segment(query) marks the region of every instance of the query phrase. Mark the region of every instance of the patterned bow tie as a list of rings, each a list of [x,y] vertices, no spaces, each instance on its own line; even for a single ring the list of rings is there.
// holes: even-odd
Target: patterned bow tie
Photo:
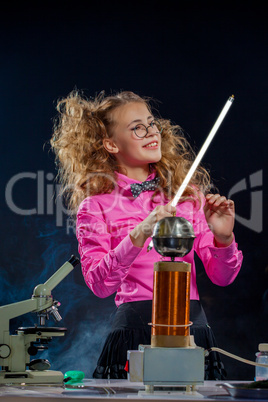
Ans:
[[[160,179],[161,178],[157,177],[152,180],[139,183],[132,183],[131,186],[131,191],[134,198],[137,198],[140,194],[141,192],[146,191],[150,191],[154,190],[158,187]]]

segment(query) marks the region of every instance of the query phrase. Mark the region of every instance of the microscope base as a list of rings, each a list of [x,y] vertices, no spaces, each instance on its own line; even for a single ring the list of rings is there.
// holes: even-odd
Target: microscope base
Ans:
[[[42,371],[32,370],[27,370],[23,372],[12,372],[0,371],[0,384],[19,384],[23,383],[28,384],[62,384],[64,378],[63,374],[59,371],[47,370]]]

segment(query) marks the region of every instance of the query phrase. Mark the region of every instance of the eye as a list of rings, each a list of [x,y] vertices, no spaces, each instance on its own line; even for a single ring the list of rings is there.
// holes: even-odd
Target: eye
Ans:
[[[162,128],[161,124],[159,120],[156,119],[154,120],[150,123],[150,125],[153,129],[157,129],[157,131],[161,134],[163,129]]]
[[[144,125],[143,124],[139,124],[135,126],[134,129],[135,131],[144,130],[146,129]]]

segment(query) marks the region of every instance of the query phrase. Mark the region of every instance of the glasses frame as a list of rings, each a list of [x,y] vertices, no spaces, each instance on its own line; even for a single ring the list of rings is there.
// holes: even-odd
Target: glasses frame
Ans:
[[[135,126],[133,130],[135,134],[138,138],[145,138],[149,133],[148,129],[151,127],[152,128],[154,128],[153,123],[157,123],[160,127],[161,128],[157,133],[161,134],[163,132],[163,128],[159,119],[155,119],[151,121],[151,123],[147,126],[143,125],[145,124],[140,123]],[[138,126],[143,126],[145,130],[145,135],[141,136],[137,134],[136,130]],[[156,127],[158,130],[157,124]]]

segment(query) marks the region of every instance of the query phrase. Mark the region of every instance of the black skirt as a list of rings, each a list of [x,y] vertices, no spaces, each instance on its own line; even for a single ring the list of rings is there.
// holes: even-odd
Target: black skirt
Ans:
[[[152,308],[152,300],[143,301],[124,303],[117,308],[110,333],[108,335],[97,363],[97,366],[93,374],[93,378],[127,379],[127,373],[124,368],[127,360],[127,350],[137,350],[140,344],[146,345],[150,345],[151,341],[151,327],[147,324],[151,322]],[[190,328],[190,332],[194,337],[195,345],[208,349],[214,346],[217,346],[216,341],[211,328],[207,322],[206,316],[200,302],[196,300],[191,300],[190,305],[190,321],[194,322]],[[205,380],[224,380],[227,376],[223,365],[217,352],[211,352],[205,359]]]

